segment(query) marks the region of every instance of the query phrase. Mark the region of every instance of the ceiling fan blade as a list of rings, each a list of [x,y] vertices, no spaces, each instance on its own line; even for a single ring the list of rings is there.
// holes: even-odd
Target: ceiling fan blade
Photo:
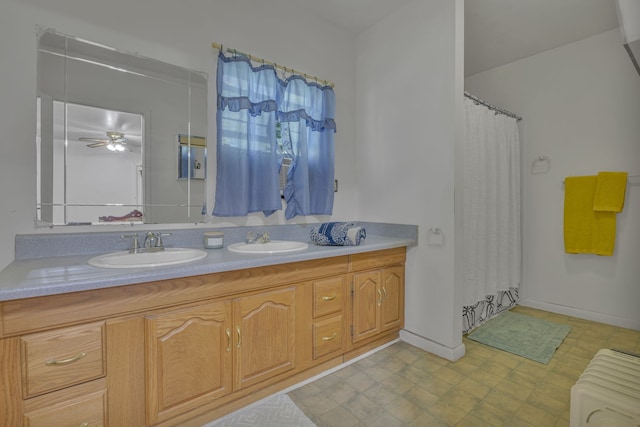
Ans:
[[[94,138],[82,137],[77,139],[80,141],[93,142],[105,143],[105,144],[110,142],[110,140],[102,138]]]
[[[87,144],[87,147],[91,148],[95,148],[102,147],[110,143],[107,141],[101,141],[99,142],[94,143],[90,144]]]
[[[123,151],[125,150],[130,151],[124,146],[127,144],[127,140],[122,132],[112,131],[107,132],[108,139],[100,138],[82,137],[77,140],[87,142],[92,142],[91,144],[87,144],[87,147],[94,148],[102,147],[106,146],[111,149],[115,147],[119,147],[112,151]]]

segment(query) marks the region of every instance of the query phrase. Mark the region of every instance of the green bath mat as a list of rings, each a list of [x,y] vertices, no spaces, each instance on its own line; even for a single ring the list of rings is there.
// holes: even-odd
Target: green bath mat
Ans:
[[[556,323],[522,314],[505,311],[470,333],[467,338],[541,363],[547,364],[570,330],[570,326]]]

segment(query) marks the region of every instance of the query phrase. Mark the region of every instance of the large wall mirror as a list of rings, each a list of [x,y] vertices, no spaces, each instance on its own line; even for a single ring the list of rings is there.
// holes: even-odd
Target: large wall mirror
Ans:
[[[132,223],[182,223],[203,221],[203,208],[206,192],[207,74],[111,48],[101,44],[58,33],[52,30],[44,30],[38,36],[37,111],[37,217],[42,225],[56,225]]]

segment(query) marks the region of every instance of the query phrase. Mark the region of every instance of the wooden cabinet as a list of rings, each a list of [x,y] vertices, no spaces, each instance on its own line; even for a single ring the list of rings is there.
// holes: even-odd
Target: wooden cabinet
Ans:
[[[404,318],[404,265],[402,264],[367,270],[353,273],[352,280],[352,343],[368,342],[386,332],[392,330],[398,330],[403,326]],[[367,256],[362,256],[360,264],[368,267],[375,266],[376,261],[381,264],[399,262],[392,257],[388,260],[380,259],[367,259]],[[402,262],[405,260],[402,253]]]
[[[402,327],[404,322],[404,266],[397,266],[382,269],[382,302],[380,306],[380,331],[384,332],[391,329]]]
[[[312,282],[313,305],[312,310],[313,322],[312,327],[313,359],[318,359],[325,356],[333,354],[340,354],[344,352],[345,332],[345,318],[344,314],[346,297],[345,280],[345,276],[339,276]]]
[[[146,381],[147,420],[151,423],[162,421],[197,407],[211,400],[216,399],[232,392],[232,368],[231,302],[215,302],[187,308],[169,311],[146,317],[146,364],[147,368]]]
[[[397,337],[403,322],[405,248],[335,257],[72,293],[0,302],[0,426],[24,426],[196,426],[341,364],[347,359]]]
[[[23,425],[30,427],[66,427],[70,426],[99,427],[108,426],[107,407],[107,391],[104,379],[33,398],[26,401],[24,414]]]
[[[22,374],[24,383],[23,392],[23,397],[27,398],[105,376],[104,322],[91,324],[59,329],[47,332],[26,335],[21,337]]]
[[[23,405],[23,418],[22,425],[32,427],[94,426],[107,426],[107,388],[104,378],[106,374],[106,357],[105,326],[104,322],[97,322],[47,331],[19,336],[19,363],[21,370],[22,394],[23,402],[17,402],[7,407],[8,413]]]
[[[355,273],[353,276],[352,293],[353,297],[353,310],[352,341],[355,343],[376,335],[381,331],[380,322],[380,318],[381,306],[383,298],[381,282],[381,271],[372,271],[370,272]]]
[[[343,349],[343,343],[344,319],[342,315],[337,315],[324,320],[314,322],[313,327],[313,358],[317,359],[332,353],[340,353]]]
[[[146,389],[147,419],[151,424],[169,419],[248,386],[259,383],[295,368],[295,287],[281,290],[265,292],[250,296],[164,312],[146,317],[147,355],[147,385]]]
[[[263,293],[234,300],[233,305],[235,331],[234,384],[234,389],[239,390],[245,387],[259,383],[295,368],[295,287]]]
[[[323,316],[337,313],[341,313],[344,309],[345,292],[344,287],[344,276],[339,276],[327,279],[314,281],[312,284],[313,290],[313,317],[318,318]]]

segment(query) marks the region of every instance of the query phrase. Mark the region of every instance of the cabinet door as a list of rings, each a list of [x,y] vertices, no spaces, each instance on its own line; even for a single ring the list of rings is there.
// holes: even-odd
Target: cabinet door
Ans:
[[[402,327],[403,323],[404,303],[404,267],[391,267],[382,270],[382,303],[380,306],[380,324],[381,332],[398,327]]]
[[[231,302],[217,302],[163,313],[146,318],[147,354],[147,417],[149,425],[164,420],[230,393],[232,389],[232,375]]]
[[[266,292],[234,300],[234,335],[236,356],[234,362],[235,390],[255,384],[295,368],[295,287],[281,290]]]
[[[368,338],[377,334],[380,330],[379,315],[379,308],[382,302],[382,291],[380,286],[381,280],[381,274],[378,270],[353,274],[353,336],[352,340],[354,343]]]

